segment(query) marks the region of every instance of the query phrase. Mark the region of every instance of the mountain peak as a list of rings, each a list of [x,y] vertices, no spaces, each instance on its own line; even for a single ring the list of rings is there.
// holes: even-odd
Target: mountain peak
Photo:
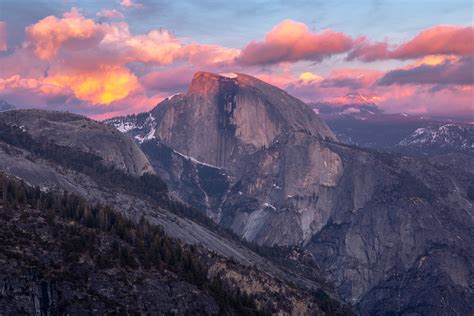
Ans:
[[[241,74],[219,74],[201,71],[194,74],[188,93],[179,98],[168,99],[159,104],[152,112],[156,120],[156,137],[160,139],[166,144],[177,144],[178,151],[183,152],[201,161],[221,167],[225,166],[229,159],[235,159],[237,149],[255,151],[269,146],[280,136],[295,133],[304,133],[322,139],[326,137],[335,141],[335,137],[324,122],[302,101],[292,96],[285,91],[249,75]],[[207,147],[202,145],[202,139],[206,139],[209,143]],[[181,128],[186,125],[186,129]]]
[[[221,81],[233,81],[233,79],[214,73],[200,71],[195,73],[191,82],[188,92],[189,95],[197,94],[199,95],[218,92]]]

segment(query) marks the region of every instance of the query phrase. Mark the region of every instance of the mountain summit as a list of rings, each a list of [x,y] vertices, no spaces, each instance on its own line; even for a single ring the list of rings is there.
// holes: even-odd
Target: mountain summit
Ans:
[[[291,96],[286,92],[248,75],[238,74],[232,78],[205,72],[198,72],[194,76],[188,91],[185,95],[179,95],[163,101],[152,113],[157,120],[156,135],[163,143],[174,146],[178,151],[194,157],[200,161],[220,167],[230,167],[234,159],[238,159],[240,155],[253,153],[264,147],[269,147],[280,135],[293,131],[298,131],[317,137],[335,140],[335,137],[323,121],[301,101]]]
[[[199,71],[194,77],[188,92],[168,98],[149,113],[111,119],[105,122],[134,137],[147,156],[156,172],[165,180],[172,193],[184,201],[200,209],[217,223],[231,230],[246,240],[263,245],[300,247],[309,254],[345,301],[355,305],[361,314],[399,314],[403,312],[417,314],[451,313],[468,314],[472,313],[473,285],[468,276],[473,274],[472,224],[474,216],[473,175],[452,167],[440,167],[425,160],[370,151],[339,143],[327,126],[307,105],[283,91],[248,75],[238,74],[228,77]],[[303,262],[292,258],[295,268]],[[439,288],[450,289],[445,294]]]

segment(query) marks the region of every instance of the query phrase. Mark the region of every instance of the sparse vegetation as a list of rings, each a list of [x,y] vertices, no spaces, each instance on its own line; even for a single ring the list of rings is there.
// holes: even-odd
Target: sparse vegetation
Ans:
[[[257,315],[262,314],[257,308],[252,297],[235,289],[219,280],[207,279],[207,270],[200,258],[202,251],[193,246],[184,246],[177,241],[166,236],[161,227],[150,225],[143,217],[138,224],[126,218],[109,207],[102,205],[92,205],[82,198],[66,192],[61,194],[50,192],[43,192],[37,188],[29,187],[19,181],[10,179],[4,175],[0,175],[0,194],[2,207],[11,211],[29,208],[34,208],[42,211],[51,230],[53,235],[59,239],[67,262],[70,266],[76,264],[82,255],[86,254],[92,258],[96,266],[100,268],[110,268],[115,266],[127,269],[166,270],[171,271],[190,283],[195,285],[215,298],[221,309],[222,314],[236,314]],[[98,241],[102,234],[111,235],[113,241],[107,249],[100,249]],[[69,269],[69,276],[73,278],[81,278],[74,269]]]

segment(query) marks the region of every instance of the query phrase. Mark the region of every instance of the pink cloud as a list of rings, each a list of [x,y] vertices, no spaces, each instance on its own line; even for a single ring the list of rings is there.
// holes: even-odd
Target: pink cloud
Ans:
[[[435,115],[447,116],[464,115],[472,115],[474,106],[472,102],[474,93],[473,87],[452,87],[448,89],[444,89],[433,91],[430,87],[425,87],[405,85],[406,86],[395,86],[388,88],[379,90],[384,94],[385,100],[379,105],[388,112],[395,113],[405,112],[410,113],[425,113]]]
[[[96,46],[102,39],[104,34],[100,26],[90,19],[85,19],[77,9],[74,8],[70,11],[65,13],[61,19],[59,19],[53,16],[49,16],[26,28],[26,33],[29,40],[32,45],[37,56],[42,59],[50,59],[55,56],[57,52],[62,46],[72,50],[78,50]]]
[[[121,12],[114,9],[102,9],[101,11],[97,12],[97,14],[96,15],[100,17],[113,18],[124,18],[124,16]]]
[[[191,43],[187,40],[178,38],[165,29],[153,30],[145,34],[136,35],[131,33],[128,24],[124,22],[98,23],[86,17],[75,8],[60,17],[49,16],[26,28],[27,42],[11,56],[4,57],[4,60],[29,56],[24,62],[12,66],[9,75],[19,75],[22,80],[31,79],[31,68],[36,69],[35,78],[48,85],[71,91],[76,99],[92,104],[109,105],[116,101],[123,100],[137,92],[146,93],[141,87],[142,82],[148,83],[150,79],[143,81],[129,68],[130,63],[142,63],[150,67],[180,63],[184,64],[191,69],[198,67],[210,67],[217,68],[221,65],[231,63],[238,54],[238,50],[215,45]],[[46,63],[45,67],[34,65],[42,62]],[[13,87],[4,85],[2,89],[13,89]]]
[[[421,32],[410,40],[400,45],[390,49],[388,44],[383,42],[371,43],[366,39],[361,40],[356,44],[354,49],[348,54],[348,60],[357,59],[367,62],[386,59],[401,59],[401,60],[418,58],[430,55],[453,55],[464,56],[474,53],[474,27],[446,26],[435,26]]]
[[[367,88],[374,84],[381,76],[381,72],[376,70],[362,69],[336,69],[329,74],[325,79],[320,82],[320,87],[333,88],[347,88],[355,90],[362,88]]]
[[[352,95],[357,94],[359,103],[374,103],[382,109],[390,113],[428,113],[440,115],[471,115],[474,108],[474,90],[472,86],[458,85],[449,85],[439,90],[438,83],[432,83],[421,84],[417,82],[400,85],[380,85],[379,80],[391,73],[368,69],[337,69],[324,76],[307,73],[303,76],[297,76],[288,71],[275,72],[255,75],[260,79],[276,85],[307,102],[323,102],[335,106],[339,106],[354,102]],[[404,69],[420,67],[419,63]],[[437,65],[444,65],[443,61]]]
[[[327,30],[317,33],[311,32],[305,24],[289,20],[285,20],[274,28],[268,33],[263,41],[257,42],[252,42],[243,49],[238,59],[241,64],[248,65],[265,65],[286,62],[293,62],[303,60],[321,61],[323,59],[332,55],[346,52],[352,47],[353,43],[352,38],[342,33]]]
[[[474,85],[474,56],[468,56],[457,59],[451,60],[446,60],[440,63],[434,64],[420,64],[399,69],[389,71],[380,79],[379,84],[382,85],[387,85],[398,84],[405,85],[409,84],[416,85]]]
[[[472,28],[442,27],[425,30],[407,42],[395,47],[383,42],[373,44],[365,37],[353,38],[334,31],[311,32],[306,25],[289,20],[285,20],[268,33],[263,41],[249,43],[243,50],[195,42],[190,39],[179,38],[167,29],[156,29],[144,34],[134,34],[124,20],[108,19],[101,23],[85,16],[75,8],[60,17],[49,16],[26,28],[26,42],[9,53],[0,55],[0,63],[10,65],[0,69],[0,96],[23,105],[32,104],[55,108],[73,110],[98,118],[147,110],[164,98],[175,92],[185,92],[194,72],[202,70],[220,73],[229,72],[250,73],[263,80],[284,89],[306,101],[324,101],[345,102],[347,94],[358,93],[388,111],[421,112],[426,111],[466,113],[472,107],[472,76],[468,73],[472,67],[472,42],[459,42],[473,32]],[[294,66],[300,60],[318,61],[336,54],[349,53],[348,58],[358,58],[366,61],[392,58],[403,59],[424,57],[409,65],[386,71],[347,68],[335,69],[324,75],[317,69],[304,69],[302,64]],[[115,10],[103,10],[96,15],[103,17],[120,17]],[[2,23],[0,23],[0,52],[2,40]],[[267,65],[264,70],[256,66]],[[450,104],[448,109],[442,104]]]
[[[140,79],[143,87],[145,87],[149,91],[155,91],[164,93],[168,92],[169,93],[185,92],[196,70],[186,66],[179,66],[181,67],[172,68],[164,70],[156,71],[151,72],[145,75]]]
[[[138,3],[137,3],[133,0],[122,0],[120,1],[120,5],[121,5],[128,8],[134,7],[138,7],[142,6]]]
[[[0,21],[0,52],[2,51],[6,51],[8,47],[7,46],[7,37],[6,22],[2,21]]]

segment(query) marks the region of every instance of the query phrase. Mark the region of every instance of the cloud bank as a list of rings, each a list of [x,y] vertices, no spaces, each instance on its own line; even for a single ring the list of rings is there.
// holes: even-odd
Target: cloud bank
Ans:
[[[133,33],[127,21],[127,12],[143,6],[135,1],[119,1],[116,8],[102,9],[89,17],[79,9],[73,8],[59,16],[47,16],[24,28],[25,40],[20,46],[8,47],[6,22],[0,22],[0,64],[9,66],[0,68],[0,97],[20,106],[32,106],[75,111],[97,118],[148,110],[168,95],[185,91],[195,71],[204,70],[222,73],[239,72],[248,73],[285,89],[306,101],[329,101],[335,104],[347,101],[347,95],[355,93],[389,111],[396,112],[426,112],[449,115],[473,113],[473,90],[474,32],[472,27],[440,25],[423,30],[402,43],[374,42],[364,36],[353,37],[331,29],[313,31],[305,24],[291,20],[284,20],[269,31],[263,39],[251,40],[240,49],[195,41],[191,39],[178,37],[170,30],[158,28],[142,33]],[[331,66],[329,70],[318,72],[322,64]],[[394,67],[388,60],[397,60],[402,66]],[[377,61],[378,67],[361,68],[361,64],[370,66]]]

